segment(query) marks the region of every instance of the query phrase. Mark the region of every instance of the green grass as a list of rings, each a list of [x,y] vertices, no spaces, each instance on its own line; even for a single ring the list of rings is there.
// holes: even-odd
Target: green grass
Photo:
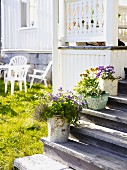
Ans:
[[[10,95],[10,89],[8,89],[8,93],[6,95],[4,92],[4,85],[3,80],[0,80],[0,170],[9,170],[13,169],[13,162],[15,158],[22,157],[39,153],[43,153],[43,145],[40,141],[41,136],[42,137],[47,136],[47,124],[43,122],[39,122],[34,120],[32,115],[36,106],[39,102],[40,98],[40,96],[42,96],[46,93],[52,91],[51,87],[47,88],[46,89],[43,85],[35,84],[33,86],[31,90],[28,83],[28,91],[26,94],[23,90],[21,93],[18,89],[18,85],[16,84],[15,88],[14,95]]]

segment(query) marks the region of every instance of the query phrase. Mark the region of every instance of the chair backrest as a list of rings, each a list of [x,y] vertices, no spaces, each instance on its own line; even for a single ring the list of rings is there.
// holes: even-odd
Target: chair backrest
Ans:
[[[43,77],[45,78],[47,75],[49,71],[50,70],[53,63],[54,62],[50,61],[44,72]]]
[[[17,78],[18,77],[22,79],[26,79],[27,74],[28,70],[28,67],[20,67],[20,68],[16,70],[17,74]]]
[[[9,65],[26,65],[27,63],[27,58],[24,56],[14,56],[16,57],[12,57],[10,61]]]
[[[21,80],[26,79],[26,76],[28,71],[28,67],[26,66],[19,65],[21,66],[16,65],[18,66],[14,66],[13,68],[13,65],[11,69],[11,66],[8,71],[8,77],[12,78],[10,77],[12,77],[16,80]]]

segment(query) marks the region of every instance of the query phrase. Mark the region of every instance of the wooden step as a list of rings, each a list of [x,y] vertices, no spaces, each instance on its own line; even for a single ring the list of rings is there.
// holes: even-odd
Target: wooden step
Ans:
[[[110,96],[108,100],[107,106],[110,108],[116,109],[119,110],[127,111],[127,95],[119,94],[116,96]]]
[[[16,158],[14,161],[14,165],[15,169],[20,170],[63,170],[61,169],[66,170],[71,170],[73,169],[68,167],[68,166],[61,163],[50,158],[45,155],[41,154],[35,154],[37,155],[28,156],[21,158]]]
[[[83,110],[80,114],[80,119],[85,120],[89,122],[92,122],[99,125],[113,129],[118,130],[124,132],[126,132],[127,134],[127,111],[123,111],[109,108],[110,107],[105,107],[107,108],[99,111],[96,111],[88,109],[83,109]]]
[[[106,150],[110,150],[116,153],[117,154],[123,154],[127,156],[127,133],[125,133],[111,129],[96,125],[93,123],[88,123],[90,122],[80,120],[79,122],[79,126],[78,127],[74,127],[72,126],[70,131],[71,137],[74,137],[75,139],[85,143],[86,141],[89,142],[89,143],[102,148],[102,147],[106,149]]]
[[[50,157],[68,164],[68,165],[74,169],[79,170],[102,170],[100,169],[107,170],[126,170],[127,166],[127,157],[119,155],[114,154],[99,147],[97,147],[86,142],[87,143],[83,143],[71,140],[65,143],[59,143],[49,142],[46,138],[42,138],[41,141],[44,143],[45,153],[47,155]]]
[[[127,80],[119,80],[118,83],[118,93],[121,94],[127,95]]]

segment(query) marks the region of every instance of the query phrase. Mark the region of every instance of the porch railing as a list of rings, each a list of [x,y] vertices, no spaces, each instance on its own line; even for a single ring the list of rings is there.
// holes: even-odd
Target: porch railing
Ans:
[[[106,39],[105,35],[106,33],[107,26],[105,25],[107,24],[106,21],[107,14],[106,13],[106,2],[108,1],[102,0],[65,0],[65,41],[68,42],[84,42],[105,41]],[[127,34],[126,35],[127,29],[126,27],[127,23],[127,7],[121,6],[119,7],[118,18],[118,27],[119,29],[118,34],[120,39],[126,38]]]
[[[122,39],[123,41],[127,41],[127,6],[119,6],[119,12],[118,14],[119,22],[118,26],[119,25],[118,27],[119,29],[119,37],[118,35],[119,39]]]
[[[73,41],[74,42],[91,41],[98,40],[103,41],[104,39],[104,11],[104,0],[77,0],[79,1],[71,0],[66,0],[65,6],[66,12],[66,18],[65,16],[66,22],[66,41],[69,42]],[[92,36],[92,40],[91,38]]]

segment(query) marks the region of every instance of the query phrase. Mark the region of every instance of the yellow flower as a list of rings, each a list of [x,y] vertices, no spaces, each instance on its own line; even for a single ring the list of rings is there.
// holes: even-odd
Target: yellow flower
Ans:
[[[85,72],[89,74],[90,72],[90,70],[86,70]]]

